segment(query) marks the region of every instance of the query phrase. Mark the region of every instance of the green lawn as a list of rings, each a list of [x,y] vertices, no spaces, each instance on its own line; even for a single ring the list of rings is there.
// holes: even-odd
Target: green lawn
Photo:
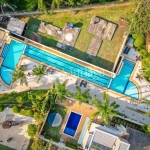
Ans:
[[[43,129],[43,133],[47,133],[45,134],[51,137],[56,139],[60,139],[60,134],[59,133],[61,128],[61,124],[59,127],[55,127],[55,128],[50,126],[47,121],[46,121],[45,125]],[[56,105],[56,107],[55,111],[59,113],[60,113],[60,114],[64,120],[65,117],[67,112],[67,108],[65,107],[59,106],[61,105]]]
[[[25,36],[29,38],[32,32],[37,32],[37,30],[33,28],[35,23],[40,24],[41,21],[44,21],[48,23],[52,24],[61,28],[63,28],[66,22],[71,22],[75,24],[75,26],[81,27],[81,31],[75,45],[74,49],[70,52],[66,51],[67,50],[62,50],[63,52],[80,59],[87,61],[86,51],[87,51],[89,45],[91,40],[94,35],[90,34],[87,30],[92,16],[99,16],[111,21],[115,23],[117,23],[119,17],[125,17],[127,12],[131,11],[130,10],[134,11],[135,8],[133,4],[128,6],[118,6],[108,7],[93,9],[77,11],[73,11],[65,12],[55,13],[52,15],[45,15],[47,14],[42,15],[22,18],[21,19],[27,22],[30,26],[30,28],[26,31]],[[101,47],[97,56],[93,61],[92,63],[103,68],[110,70],[112,70],[115,61],[118,53],[122,44],[122,40],[119,39],[123,37],[123,31],[119,29],[118,28],[112,40],[112,41],[103,40],[102,47]],[[56,47],[56,42],[57,44],[58,39],[44,34],[39,33],[42,37],[42,44],[49,46]]]
[[[8,147],[4,145],[1,145],[0,143],[0,150],[15,150],[15,149]]]

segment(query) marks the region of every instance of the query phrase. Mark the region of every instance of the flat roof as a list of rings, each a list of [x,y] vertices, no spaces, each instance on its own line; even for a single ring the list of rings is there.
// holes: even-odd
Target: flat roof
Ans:
[[[24,29],[26,23],[16,18],[11,17],[7,26],[7,30],[8,30],[12,32],[16,33],[20,35],[22,35],[22,34],[24,30]]]

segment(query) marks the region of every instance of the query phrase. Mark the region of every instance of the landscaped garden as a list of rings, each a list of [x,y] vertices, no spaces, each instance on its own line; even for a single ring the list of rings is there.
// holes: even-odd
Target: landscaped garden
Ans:
[[[77,40],[75,46],[71,52],[66,50],[60,50],[63,52],[80,59],[86,61],[88,61],[88,56],[87,58],[86,52],[91,41],[91,39],[95,36],[87,32],[89,24],[91,20],[92,16],[98,16],[102,17],[107,20],[117,23],[119,17],[123,17],[122,18],[126,17],[127,12],[130,11],[134,11],[135,9],[134,5],[131,5],[127,6],[122,6],[116,7],[118,6],[108,7],[104,7],[103,9],[97,8],[99,9],[95,9],[76,11],[71,11],[67,12],[55,13],[51,15],[45,15],[47,14],[36,16],[20,18],[25,21],[29,24],[30,28],[25,32],[25,36],[29,39],[33,31],[39,34],[42,38],[41,43],[47,46],[50,46],[56,48],[56,44],[59,38],[55,38],[51,36],[44,34],[38,32],[38,28],[35,26],[40,25],[41,21],[46,21],[44,22],[49,23],[58,27],[63,28],[66,22],[71,22],[76,26],[81,28],[81,31]],[[104,40],[97,56],[92,62],[92,64],[96,65],[109,70],[112,70],[114,64],[121,47],[123,41],[121,40],[120,40],[124,34],[124,32],[121,28],[117,28],[117,29],[111,41]]]
[[[60,140],[60,136],[61,136],[59,132],[60,132],[61,126],[61,125],[57,127],[53,127],[49,125],[48,121],[47,120],[43,129],[42,133],[46,139],[52,139],[57,142],[61,141]],[[50,113],[54,112],[54,111],[59,113],[62,117],[62,121],[65,117],[67,112],[67,108],[65,107],[59,106],[61,105],[56,105],[54,110],[50,111]]]

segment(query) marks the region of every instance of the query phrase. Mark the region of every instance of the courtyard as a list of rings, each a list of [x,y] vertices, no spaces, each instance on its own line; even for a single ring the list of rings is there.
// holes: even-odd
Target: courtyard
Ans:
[[[0,131],[1,135],[4,135],[0,137],[0,140],[4,142],[0,143],[2,144],[13,149],[20,150],[26,150],[29,144],[30,138],[27,133],[27,128],[28,124],[33,123],[34,123],[34,122],[33,118],[29,117],[16,114],[13,113],[11,109],[12,108],[5,108],[5,110],[4,111],[0,113],[0,123],[2,124],[5,120],[6,121],[8,115],[11,116],[11,120],[19,122],[24,122],[24,125],[20,126],[20,125],[13,126],[7,129],[3,129],[2,126],[2,125],[0,127]],[[7,142],[8,137],[9,138],[12,137],[12,140],[9,142]],[[10,120],[10,117],[9,118]]]

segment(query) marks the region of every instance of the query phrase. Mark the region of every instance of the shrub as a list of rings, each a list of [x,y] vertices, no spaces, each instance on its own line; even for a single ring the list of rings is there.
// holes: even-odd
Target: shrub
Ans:
[[[22,97],[21,96],[17,96],[19,97],[16,97],[16,99],[18,103],[23,104],[23,102],[24,102]]]
[[[148,134],[150,134],[150,125],[146,125],[146,124],[142,126],[143,131]]]
[[[18,106],[13,106],[12,111],[15,113],[19,113],[21,110],[22,109]]]
[[[53,141],[58,143],[60,140],[56,138],[50,136],[46,134],[44,137],[45,138]]]
[[[34,115],[34,111],[32,110],[28,110],[27,112],[28,116],[32,117]]]
[[[29,124],[28,127],[27,131],[28,135],[32,137],[35,136],[38,130],[38,127],[34,124]]]
[[[139,48],[144,44],[145,40],[145,39],[144,35],[140,34],[134,34],[131,36],[135,39],[134,44],[135,47]]]
[[[23,115],[32,117],[34,115],[34,111],[32,110],[30,110],[26,109],[28,110],[21,109],[20,114]]]
[[[37,112],[34,113],[34,118],[37,122],[41,123],[44,122],[45,116],[44,114]]]
[[[68,147],[72,148],[73,149],[78,150],[78,149],[77,145],[72,145],[74,144],[70,143],[67,141],[65,145]]]
[[[46,144],[46,142],[41,139],[35,139],[31,145],[31,149],[34,150],[40,150],[44,148]]]
[[[2,112],[3,111],[5,107],[2,105],[0,107],[0,112]]]

